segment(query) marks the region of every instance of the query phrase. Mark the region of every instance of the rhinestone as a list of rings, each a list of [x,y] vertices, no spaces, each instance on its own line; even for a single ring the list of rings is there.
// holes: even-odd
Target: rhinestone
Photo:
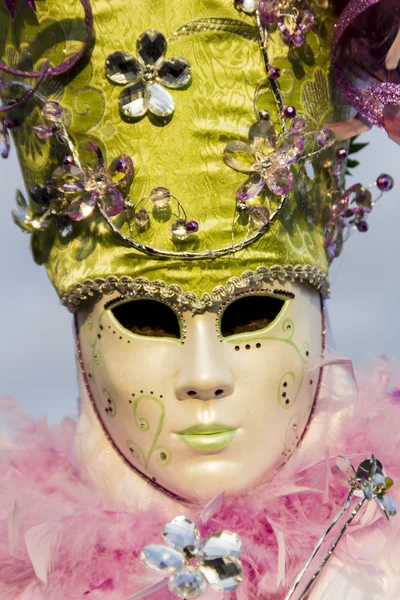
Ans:
[[[326,128],[324,129],[323,129],[317,134],[316,139],[318,145],[322,148],[327,148],[331,146],[336,140],[336,139],[335,135],[333,131],[327,128]]]
[[[59,216],[57,219],[57,227],[59,234],[62,238],[66,238],[70,236],[73,232],[73,226],[71,222],[67,217]]]
[[[137,227],[140,231],[145,231],[149,228],[150,224],[150,218],[148,213],[146,209],[142,208],[139,211],[135,212],[134,216],[134,220]]]
[[[183,556],[176,551],[163,545],[154,545],[147,545],[140,553],[140,558],[144,565],[148,568],[155,571],[167,574],[172,573],[181,568],[183,564]]]
[[[305,141],[303,136],[298,134],[289,134],[285,139],[279,148],[276,154],[276,162],[281,166],[286,166],[294,163],[298,161],[304,151],[305,145]]]
[[[84,180],[84,175],[83,171],[74,165],[64,165],[61,167],[56,168],[52,175],[52,183],[56,186],[58,190],[64,193],[77,193],[84,190],[83,182]]]
[[[198,569],[189,566],[180,570],[170,578],[168,585],[170,592],[181,598],[187,599],[190,598],[195,598],[201,596],[206,591],[207,585],[205,578]]]
[[[263,227],[268,224],[270,219],[270,215],[269,211],[266,207],[262,206],[257,206],[250,209],[250,219],[251,223],[255,229],[259,229]],[[224,533],[226,532],[221,532]]]
[[[389,191],[393,188],[394,184],[394,180],[392,176],[388,174],[383,174],[378,177],[378,178],[376,182],[377,186],[380,191],[385,192]]]
[[[119,97],[119,105],[121,111],[125,116],[135,118],[140,117],[146,114],[148,107],[148,102],[145,96],[145,85],[140,81],[126,87],[121,93]]]
[[[51,128],[45,125],[37,125],[39,126],[34,126],[33,129],[35,133],[39,139],[44,140],[49,138],[53,136],[53,132]]]
[[[365,210],[365,212],[369,212],[372,210],[373,204],[372,195],[370,191],[365,189],[366,188],[361,188],[356,196],[355,200],[358,206],[359,206]]]
[[[173,99],[169,92],[160,85],[156,83],[154,83],[147,86],[145,90],[145,100],[150,111],[155,115],[161,117],[166,117],[172,114],[175,108],[175,104]]]
[[[49,121],[56,122],[61,118],[63,110],[59,103],[52,101],[48,101],[44,106],[41,111],[44,118]]]
[[[260,17],[262,22],[267,25],[272,24],[277,22],[280,12],[279,4],[274,0],[261,0],[260,5]]]
[[[165,526],[163,533],[163,537],[168,546],[178,550],[182,550],[186,547],[199,548],[199,541],[200,537],[199,532],[195,524],[183,516],[179,516],[174,519]],[[186,236],[187,238],[186,221],[182,219],[178,219],[173,225],[172,228],[180,220],[183,224]],[[179,239],[185,239],[183,238],[178,238]]]
[[[164,85],[170,88],[180,88],[188,84],[191,78],[191,68],[189,63],[186,59],[179,57],[175,57],[170,59],[163,61],[158,71],[158,77]]]
[[[239,560],[226,556],[224,556],[208,560],[204,560],[200,568],[210,586],[214,589],[220,592],[227,592],[235,590],[242,580],[243,576],[243,572],[241,564]]]
[[[276,131],[273,125],[269,120],[261,119],[253,124],[250,128],[249,133],[249,141],[254,151],[258,152],[265,157],[272,153],[276,146]]]
[[[239,537],[234,532],[223,530],[211,535],[203,541],[199,555],[202,559],[209,559],[225,556],[240,558],[242,550],[242,543]],[[262,209],[265,207],[257,207],[256,208]]]
[[[226,164],[233,169],[239,171],[239,172],[250,173],[253,165],[256,159],[254,151],[247,143],[240,141],[232,141],[225,146],[223,158]]]
[[[342,175],[345,169],[345,164],[343,160],[334,160],[331,166],[331,171],[334,176],[339,177]]]
[[[186,228],[186,223],[185,219],[178,219],[172,223],[171,227],[172,237],[176,240],[182,241],[187,239],[188,235],[189,235]]]
[[[38,184],[36,184],[31,187],[30,191],[30,195],[32,199],[36,204],[48,206],[51,201],[51,194],[47,188]]]
[[[136,81],[142,69],[138,61],[127,52],[117,51],[107,57],[105,67],[106,76],[111,81],[118,84],[124,85],[130,82]]]
[[[307,126],[307,122],[305,118],[301,116],[296,116],[298,117],[293,118],[290,129],[290,131],[294,133],[297,133],[301,132],[305,130]]]
[[[107,215],[111,217],[118,215],[123,210],[124,206],[124,201],[123,196],[121,192],[115,188],[109,187],[106,192],[102,195],[101,200],[102,205]]]
[[[263,188],[265,184],[263,177],[258,173],[253,173],[248,180],[241,185],[236,192],[236,197],[239,202],[245,202],[250,199],[258,195]]]
[[[298,26],[300,30],[304,33],[308,32],[313,26],[315,22],[315,18],[313,13],[307,9],[306,9],[301,12],[299,19],[298,17]]]
[[[150,193],[150,198],[154,204],[156,208],[161,209],[165,208],[169,205],[171,195],[170,191],[166,188],[162,187],[158,187],[153,189]]]
[[[163,34],[158,31],[153,29],[149,29],[140,36],[137,41],[137,51],[140,58],[144,65],[153,65],[157,63],[157,61],[165,55],[167,48],[167,42]]]
[[[294,177],[290,169],[286,168],[280,168],[282,169],[277,169],[272,172],[267,174],[267,183],[270,190],[275,194],[279,196],[283,196],[290,192],[293,188],[294,184]]]
[[[97,191],[92,192],[87,192],[83,193],[81,197],[77,200],[73,201],[68,207],[67,214],[71,220],[76,221],[80,221],[85,219],[90,216],[93,212],[95,208],[99,195]]]

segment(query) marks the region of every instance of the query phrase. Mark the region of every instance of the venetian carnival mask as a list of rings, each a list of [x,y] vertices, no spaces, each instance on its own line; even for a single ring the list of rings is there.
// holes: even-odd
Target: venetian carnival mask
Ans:
[[[84,0],[86,47],[55,68],[31,64],[22,83],[21,69],[8,69],[0,88],[10,116],[0,116],[0,141],[5,155],[9,151],[9,128],[14,133],[29,190],[28,201],[18,191],[14,221],[31,235],[34,259],[44,264],[63,304],[76,314],[76,332],[83,394],[101,425],[101,438],[124,463],[161,488],[184,499],[201,500],[224,490],[232,494],[245,492],[268,478],[290,457],[305,433],[318,394],[320,361],[324,347],[323,298],[329,295],[328,266],[339,253],[350,230],[368,231],[367,218],[374,204],[371,191],[359,183],[346,190],[343,182],[351,146],[339,144],[328,124],[346,117],[346,108],[332,101],[329,76],[330,54],[326,27],[331,26],[330,8],[318,2],[312,14],[303,3],[285,3],[285,15],[265,10],[266,3],[219,0],[212,2],[182,2],[181,11],[170,10],[169,3],[144,4],[132,24],[121,11],[113,16],[118,38],[103,36],[104,48],[96,42],[85,65],[79,62],[93,35],[93,14]],[[383,193],[394,185],[390,176],[380,175],[375,186]],[[99,31],[107,21],[107,10],[96,11],[95,20]],[[69,6],[54,6],[54,20],[65,19]],[[70,71],[71,81],[64,87],[56,77]],[[29,65],[33,57],[22,50],[18,61]],[[294,67],[293,52],[302,52],[303,59]],[[18,122],[12,119],[14,105],[19,109]]]
[[[132,466],[152,481],[176,495],[191,500],[203,500],[223,491],[230,493],[244,493],[269,476],[288,459],[300,440],[309,421],[317,391],[319,371],[312,372],[310,368],[321,356],[323,330],[320,295],[300,284],[288,284],[275,288],[265,286],[256,292],[248,291],[228,299],[211,311],[199,314],[178,310],[173,304],[140,296],[131,299],[118,295],[98,301],[91,310],[78,312],[78,333],[85,384],[95,411],[107,435],[117,450]]]

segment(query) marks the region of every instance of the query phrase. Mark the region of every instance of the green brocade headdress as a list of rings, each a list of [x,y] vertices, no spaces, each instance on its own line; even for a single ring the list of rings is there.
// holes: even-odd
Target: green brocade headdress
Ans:
[[[288,2],[267,24],[257,1],[247,0],[134,0],[130,2],[97,0],[93,7],[93,44],[68,73],[43,79],[34,94],[8,114],[18,125],[13,131],[30,198],[26,205],[21,193],[16,196],[21,210],[13,218],[31,233],[35,261],[43,263],[63,303],[73,310],[81,300],[98,292],[138,290],[178,299],[183,305],[203,309],[238,288],[276,279],[305,282],[328,294],[328,253],[326,239],[332,203],[339,197],[345,163],[338,154],[339,146],[326,124],[343,117],[343,108],[333,99],[330,78],[330,41],[333,24],[330,10],[317,1],[307,10],[301,1]],[[79,1],[38,0],[36,13],[22,4],[13,21],[0,3],[0,20],[5,39],[0,48],[7,64],[24,71],[40,71],[65,61],[81,48],[87,29]],[[20,101],[39,79],[5,74],[2,95],[7,104]]]

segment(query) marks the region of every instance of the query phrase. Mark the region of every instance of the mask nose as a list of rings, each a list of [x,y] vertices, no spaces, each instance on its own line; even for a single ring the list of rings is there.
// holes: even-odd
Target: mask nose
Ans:
[[[180,400],[193,398],[205,401],[221,398],[231,395],[234,390],[233,374],[226,363],[225,349],[215,334],[215,315],[208,313],[203,315],[197,315],[191,318],[187,326],[187,340],[182,349],[182,359],[178,369],[175,385],[175,395]]]

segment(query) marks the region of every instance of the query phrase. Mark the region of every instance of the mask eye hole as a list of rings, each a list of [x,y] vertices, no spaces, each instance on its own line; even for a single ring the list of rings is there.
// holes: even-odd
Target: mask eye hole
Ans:
[[[229,337],[234,335],[262,330],[269,326],[278,316],[282,310],[285,304],[284,300],[272,296],[264,295],[253,295],[237,299],[230,303],[225,309],[220,320],[220,329],[222,337]]]
[[[110,307],[111,312],[122,327],[134,334],[147,337],[164,337],[176,339],[181,339],[181,333],[180,324],[176,314],[170,307],[163,303],[158,301],[147,299],[138,299],[136,300],[126,301]]]

